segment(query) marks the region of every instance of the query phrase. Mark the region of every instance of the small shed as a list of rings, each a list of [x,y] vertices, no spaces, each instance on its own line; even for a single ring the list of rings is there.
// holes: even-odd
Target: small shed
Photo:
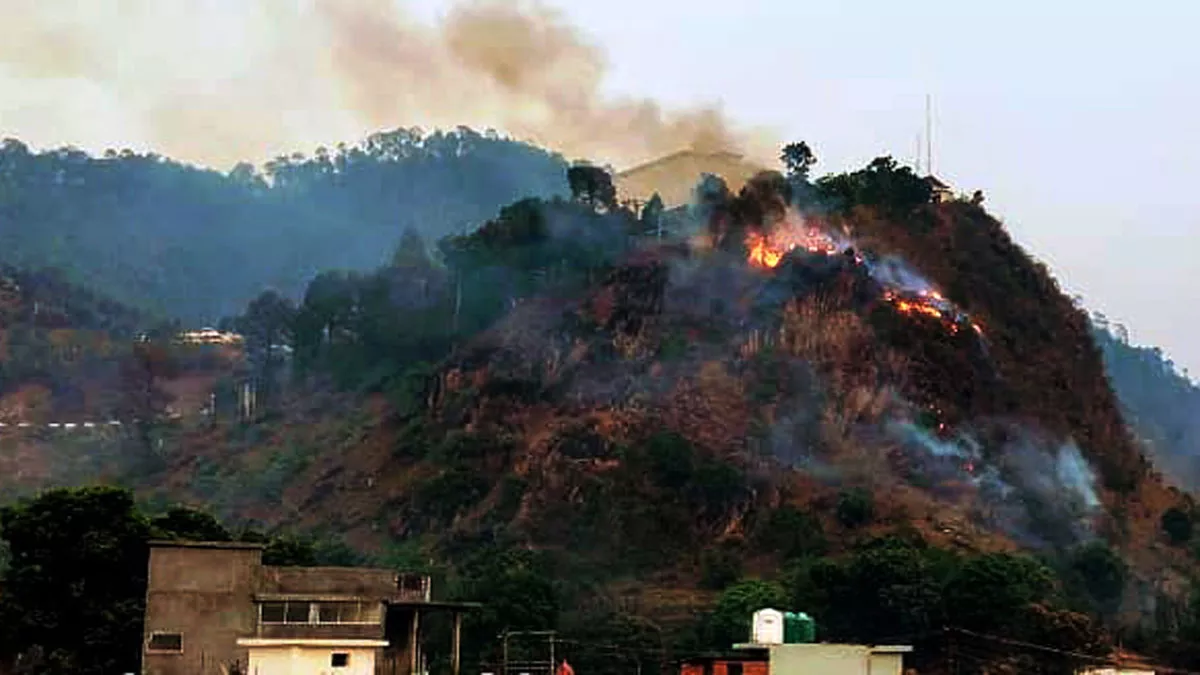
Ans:
[[[941,203],[952,200],[954,197],[953,189],[943,181],[931,174],[923,179],[930,188],[931,192],[931,198],[934,203]]]

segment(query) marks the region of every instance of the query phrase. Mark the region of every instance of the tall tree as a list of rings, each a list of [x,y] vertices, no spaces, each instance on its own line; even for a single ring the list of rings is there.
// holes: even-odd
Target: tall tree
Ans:
[[[658,192],[655,192],[647,202],[643,208],[641,215],[642,227],[644,233],[661,238],[663,234],[664,218],[664,214],[665,206]]]
[[[152,449],[152,432],[165,418],[172,397],[161,386],[162,382],[176,376],[178,365],[167,347],[155,341],[143,341],[134,344],[128,357],[123,360],[120,367],[120,384],[121,390],[120,413],[128,423],[132,423],[146,452]]]
[[[151,529],[137,513],[131,493],[113,488],[89,488],[77,490],[54,490],[32,500],[0,509],[0,530],[11,551],[12,562],[4,578],[4,593],[0,597],[0,624],[9,629],[0,651],[10,661],[23,654],[39,654],[43,662],[40,672],[52,675],[135,672],[139,660],[146,575],[146,543]]]
[[[245,312],[235,324],[245,337],[247,354],[254,370],[255,379],[259,382],[259,391],[263,399],[268,403],[273,397],[276,387],[283,349],[291,347],[296,310],[291,302],[273,290],[264,292],[249,304]]]
[[[610,211],[616,209],[616,190],[610,174],[602,168],[585,164],[578,164],[568,169],[567,174],[568,182],[573,198],[583,202],[594,208],[601,206]]]
[[[786,169],[788,177],[807,180],[811,167],[816,164],[817,158],[806,142],[801,141],[791,143],[783,147],[780,158]]]

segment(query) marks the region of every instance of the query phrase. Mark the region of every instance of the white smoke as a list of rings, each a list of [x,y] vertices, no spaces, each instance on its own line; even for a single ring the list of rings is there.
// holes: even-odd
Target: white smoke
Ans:
[[[996,447],[987,447],[972,433],[959,430],[953,437],[944,439],[909,421],[892,421],[887,426],[888,433],[910,451],[934,460],[924,467],[925,478],[933,482],[950,479],[973,485],[983,502],[986,520],[1023,543],[1039,547],[1062,547],[1089,540],[1094,536],[1092,522],[1101,507],[1094,472],[1076,444],[1069,440],[1062,443],[1049,442],[1026,430],[1009,428],[1005,432],[1006,439]]]

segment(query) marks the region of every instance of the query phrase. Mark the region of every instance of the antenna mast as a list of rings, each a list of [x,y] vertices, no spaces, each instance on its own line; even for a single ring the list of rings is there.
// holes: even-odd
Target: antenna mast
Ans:
[[[918,132],[915,136],[915,169],[918,175],[921,173],[921,134]]]
[[[931,112],[931,95],[927,93],[926,100],[926,171],[928,175],[933,175],[932,148]]]

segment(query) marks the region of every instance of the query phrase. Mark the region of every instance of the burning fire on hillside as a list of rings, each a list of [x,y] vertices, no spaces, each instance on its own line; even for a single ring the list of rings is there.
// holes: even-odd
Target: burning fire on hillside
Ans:
[[[804,249],[811,253],[823,253],[829,255],[836,253],[838,248],[833,239],[816,227],[800,227],[782,225],[770,233],[752,232],[748,234],[746,243],[749,252],[748,257],[750,263],[758,267],[770,269],[777,267],[785,256],[790,252],[797,249]]]
[[[834,255],[840,249],[853,250],[849,243],[839,246],[831,236],[820,228],[796,224],[789,220],[782,223],[769,233],[754,230],[748,233],[745,241],[748,252],[748,261],[752,266],[767,270],[775,269],[790,252],[800,249],[813,254]],[[926,288],[915,290],[904,287],[903,282],[897,281],[892,273],[866,262],[860,254],[854,253],[856,264],[867,264],[868,269],[877,280],[886,287],[883,298],[902,314],[928,317],[940,321],[950,334],[957,334],[964,326],[969,326],[978,334],[983,335],[982,328],[937,291]]]

